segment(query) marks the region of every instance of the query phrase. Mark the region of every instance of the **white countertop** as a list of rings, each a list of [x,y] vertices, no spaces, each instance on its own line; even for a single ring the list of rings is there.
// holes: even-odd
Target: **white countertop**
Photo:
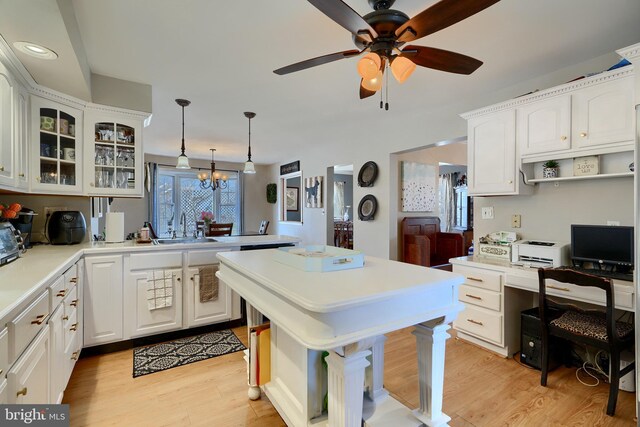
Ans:
[[[48,287],[52,281],[85,255],[92,255],[142,252],[153,251],[181,251],[185,250],[239,247],[245,245],[299,243],[300,239],[295,237],[280,235],[260,235],[256,236],[235,236],[217,237],[210,243],[199,243],[149,244],[138,244],[133,241],[127,241],[120,243],[114,243],[96,242],[72,245],[37,245],[30,249],[18,259],[0,267],[0,329]]]

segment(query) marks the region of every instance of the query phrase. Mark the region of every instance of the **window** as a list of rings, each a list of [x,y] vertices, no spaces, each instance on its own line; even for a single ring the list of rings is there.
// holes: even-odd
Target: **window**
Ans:
[[[196,228],[196,221],[200,220],[202,211],[210,211],[214,213],[214,221],[222,223],[234,223],[233,230],[242,230],[240,211],[241,195],[238,171],[225,171],[228,176],[226,189],[202,189],[197,176],[198,170],[191,170],[183,171],[172,168],[159,167],[158,170],[155,200],[157,211],[155,229],[160,236],[171,235],[175,229],[181,237],[182,229],[180,219],[184,213],[186,221],[187,236],[192,236]]]

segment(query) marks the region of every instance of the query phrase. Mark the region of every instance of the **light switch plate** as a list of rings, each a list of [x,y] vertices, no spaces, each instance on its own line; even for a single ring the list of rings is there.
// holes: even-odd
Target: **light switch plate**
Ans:
[[[519,214],[513,214],[511,224],[512,228],[521,228],[521,215]]]
[[[493,219],[494,217],[494,212],[493,207],[482,207],[482,219]]]

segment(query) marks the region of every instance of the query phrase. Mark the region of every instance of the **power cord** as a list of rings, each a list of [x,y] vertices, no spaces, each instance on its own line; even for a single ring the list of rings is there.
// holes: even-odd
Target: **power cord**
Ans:
[[[596,374],[603,376],[607,379],[607,382],[609,382],[609,376],[600,366],[598,362],[599,355],[605,351],[600,349],[596,354],[594,359],[594,363],[588,362],[590,361],[585,361],[582,366],[576,370],[576,377],[579,382],[584,385],[590,387],[597,387],[600,383],[600,378]],[[589,377],[593,378],[596,382],[591,384],[587,383],[580,378],[580,372],[583,371]],[[587,360],[589,357],[589,352],[587,347]]]

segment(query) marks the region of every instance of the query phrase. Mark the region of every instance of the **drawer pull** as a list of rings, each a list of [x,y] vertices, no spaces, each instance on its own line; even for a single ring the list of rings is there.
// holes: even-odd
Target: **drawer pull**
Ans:
[[[66,315],[61,318],[66,321],[67,320],[69,319],[69,316]]]
[[[78,323],[75,323],[71,325],[70,330],[71,331],[76,331],[77,329]]]
[[[19,397],[21,395],[27,396],[27,386],[16,392],[16,397]]]
[[[483,282],[483,279],[475,278],[476,277],[467,276],[466,278],[469,280],[479,282]]]
[[[583,137],[583,138],[587,136],[587,133],[585,132],[580,132],[580,136]]]
[[[179,282],[181,282],[181,278],[179,277],[178,277],[175,279]]]
[[[74,277],[70,279],[69,282],[72,283],[77,283],[77,277]]]
[[[76,351],[72,353],[71,359],[74,360],[78,360],[78,357],[79,351]]]
[[[468,322],[478,325],[483,326],[483,323],[482,322],[471,319],[467,319]]]
[[[467,297],[478,300],[482,300],[482,298],[474,295],[469,294],[465,294]]]
[[[40,315],[36,316],[36,320],[32,321],[31,324],[42,325],[40,324],[44,323],[45,318],[49,315],[47,314],[43,315]]]
[[[561,139],[563,141],[567,140],[567,136],[561,136],[560,140]]]
[[[66,294],[67,290],[65,289],[66,290],[62,290],[56,295],[59,297],[64,297]]]
[[[75,307],[77,306],[78,301],[76,298],[75,300],[72,300],[71,304],[70,302],[70,306]]]
[[[3,372],[2,368],[1,370],[0,368],[0,374],[4,373]]]
[[[547,288],[552,289],[553,289],[566,292],[569,292],[572,291],[568,288],[564,287],[558,287],[551,285],[547,285]]]

